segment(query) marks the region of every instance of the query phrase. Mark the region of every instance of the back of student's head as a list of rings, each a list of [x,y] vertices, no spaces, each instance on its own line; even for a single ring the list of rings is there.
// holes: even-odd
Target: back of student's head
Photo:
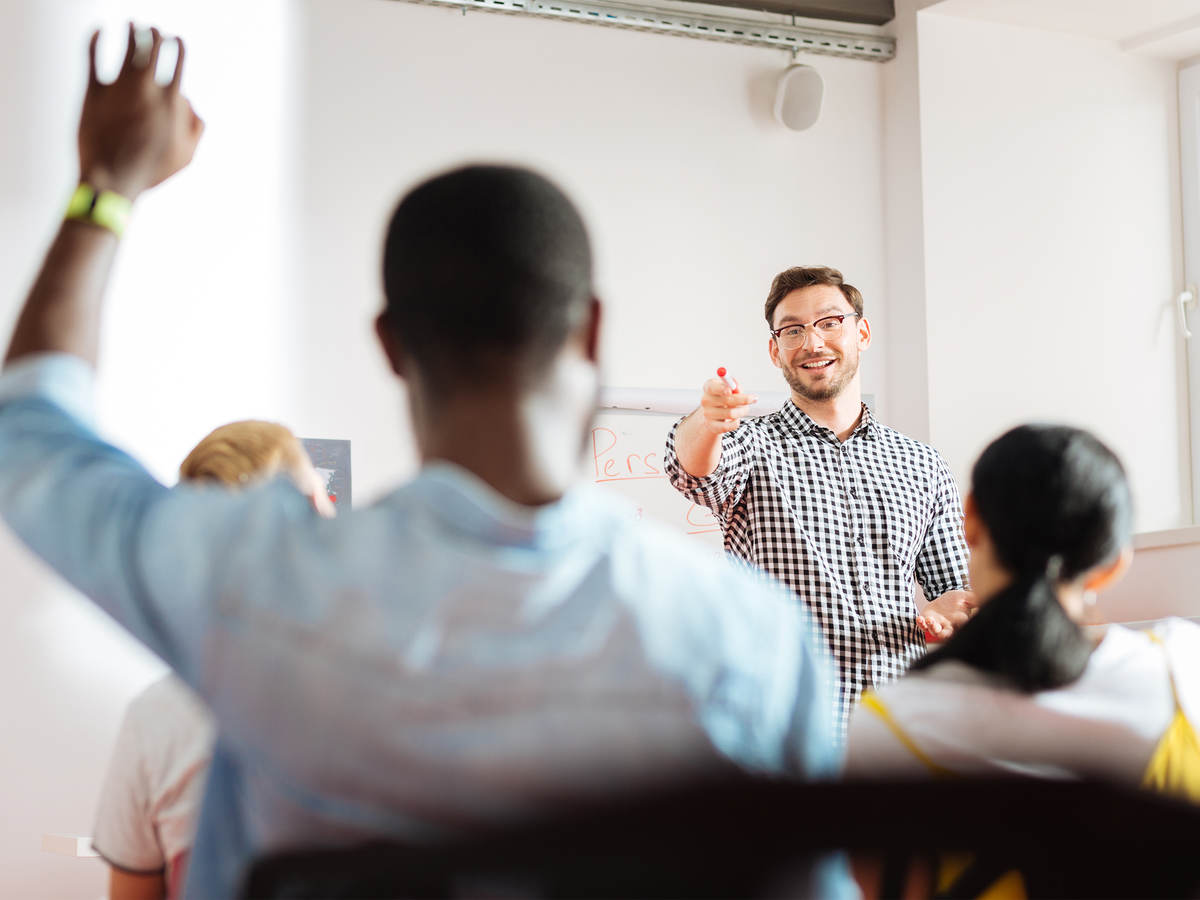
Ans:
[[[537,173],[519,168],[477,165],[454,170],[426,181],[407,194],[396,209],[387,232],[383,269],[386,303],[384,321],[410,360],[434,381],[467,386],[501,374],[522,378],[536,377],[587,314],[592,293],[592,263],[590,245],[582,218],[564,193]]]
[[[185,481],[218,483],[230,487],[244,486],[250,482],[266,479],[282,472],[294,474],[305,469],[309,462],[302,445],[289,429],[277,423],[254,420],[244,420],[220,426],[202,439],[180,465],[180,478]]]
[[[1087,431],[1065,426],[1024,425],[1005,433],[984,451],[972,471],[971,497],[974,508],[987,533],[996,561],[1012,579],[1007,586],[985,602],[977,613],[944,647],[917,663],[916,669],[954,658],[1007,679],[1017,688],[1030,692],[1069,684],[1082,674],[1092,647],[1086,636],[1058,601],[1057,587],[1117,560],[1130,541],[1132,522],[1132,499],[1123,467],[1112,451]]]

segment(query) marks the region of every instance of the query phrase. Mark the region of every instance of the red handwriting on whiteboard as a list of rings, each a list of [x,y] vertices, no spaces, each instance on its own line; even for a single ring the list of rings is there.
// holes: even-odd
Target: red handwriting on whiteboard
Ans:
[[[630,452],[630,446],[621,446],[622,442],[616,432],[608,427],[597,426],[592,429],[592,437],[595,479],[597,483],[612,481],[657,478],[666,478],[658,462],[658,452]]]
[[[719,522],[710,509],[693,503],[687,513],[688,534],[700,534],[718,532],[722,530]]]

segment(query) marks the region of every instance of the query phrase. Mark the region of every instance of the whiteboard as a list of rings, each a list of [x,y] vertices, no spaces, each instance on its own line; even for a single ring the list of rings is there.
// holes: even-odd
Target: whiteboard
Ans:
[[[646,518],[655,520],[681,533],[701,546],[723,552],[721,526],[711,511],[690,501],[672,487],[665,473],[664,462],[666,436],[679,414],[604,408],[598,414],[592,429],[586,460],[586,477],[604,489],[618,492],[634,506],[631,514],[635,519]]]
[[[620,388],[606,387],[601,392],[600,408],[592,428],[587,455],[585,477],[608,490],[616,491],[633,504],[632,517],[653,519],[718,552],[724,552],[721,524],[711,511],[687,499],[670,485],[664,470],[665,443],[667,434],[675,421],[695,408],[698,402],[698,392],[690,390]],[[780,392],[758,392],[759,402],[750,407],[751,414],[760,415],[776,411],[787,401],[788,394]],[[864,393],[863,401],[874,409],[874,395]]]

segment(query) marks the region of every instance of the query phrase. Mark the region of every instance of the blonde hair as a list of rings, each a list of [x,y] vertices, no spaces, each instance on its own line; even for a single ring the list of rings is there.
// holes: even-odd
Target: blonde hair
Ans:
[[[283,470],[295,471],[309,464],[308,457],[299,441],[289,429],[277,423],[255,420],[246,420],[220,426],[200,441],[182,462],[179,472],[182,480],[214,482],[233,487],[242,486],[252,481],[268,478]]]

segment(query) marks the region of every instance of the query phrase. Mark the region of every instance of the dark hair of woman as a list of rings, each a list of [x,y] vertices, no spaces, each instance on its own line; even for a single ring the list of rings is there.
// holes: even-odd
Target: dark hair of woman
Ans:
[[[983,598],[978,612],[942,647],[916,662],[912,669],[925,669],[953,659],[1005,679],[1015,688],[1029,693],[1070,684],[1083,674],[1093,645],[1058,600],[1057,587],[1117,558],[1131,537],[1132,501],[1124,470],[1115,455],[1099,440],[1083,430],[1064,426],[1024,425],[1007,432],[987,447],[972,470],[972,493],[977,513],[990,537],[998,561],[1013,577],[1009,584],[990,598]]]

